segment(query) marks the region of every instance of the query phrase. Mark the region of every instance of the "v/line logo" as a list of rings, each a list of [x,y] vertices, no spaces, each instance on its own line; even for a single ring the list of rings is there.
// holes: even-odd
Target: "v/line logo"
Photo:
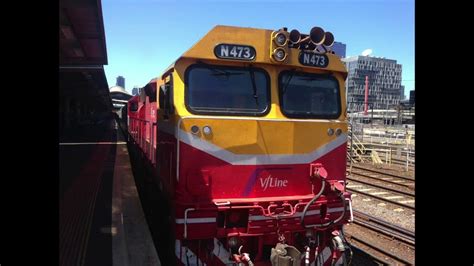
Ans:
[[[288,180],[279,179],[277,178],[273,178],[271,175],[265,178],[260,178],[261,187],[263,188],[263,192],[264,191],[268,188],[287,187]]]

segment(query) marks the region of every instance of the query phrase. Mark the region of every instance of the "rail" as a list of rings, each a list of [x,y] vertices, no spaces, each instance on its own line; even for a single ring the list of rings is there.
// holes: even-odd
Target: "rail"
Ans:
[[[349,239],[354,240],[378,252],[383,254],[391,259],[402,263],[406,265],[412,265],[413,263],[408,261],[401,257],[388,251],[384,250],[378,246],[370,243],[358,237],[351,235]],[[358,245],[357,244],[356,249],[360,250],[364,253],[365,253],[374,258],[378,261],[384,264],[387,264],[386,260],[383,258],[376,256],[365,251]],[[354,247],[354,243],[351,243],[351,246]]]
[[[400,194],[411,197],[415,197],[415,194],[411,192],[407,192],[392,188],[391,188],[387,186],[383,186],[368,182],[356,179],[350,178],[352,177],[346,177],[347,180],[359,183],[369,186],[374,187],[385,190]],[[398,185],[401,185],[399,184],[395,183]],[[382,181],[384,181],[383,179]]]
[[[389,183],[393,185],[401,186],[411,188],[415,187],[414,186],[414,180],[410,179],[407,180],[405,177],[397,176],[397,180],[392,181],[386,178],[381,178],[374,176],[361,172],[356,171],[352,171],[350,175],[346,177],[348,178],[346,179],[351,180],[353,175],[354,176],[359,176],[363,177],[386,183]],[[409,183],[404,183],[400,182],[400,178],[403,181],[409,181]],[[390,177],[394,177],[393,175]]]
[[[413,249],[415,248],[415,232],[412,231],[378,218],[369,214],[356,210],[353,211],[355,219],[353,223],[359,224],[372,230],[403,242],[408,245]]]
[[[359,166],[353,166],[353,168],[358,169],[364,171],[370,172],[387,176],[394,177],[400,179],[409,180],[407,181],[412,181],[416,180],[414,178],[398,175],[385,172],[373,169],[371,169]]]
[[[347,188],[348,191],[358,194],[364,195],[368,197],[374,198],[382,202],[386,202],[391,204],[400,206],[411,210],[415,210],[415,208],[414,206],[403,203],[393,200],[387,199],[383,197],[365,192],[363,191],[351,188]]]
[[[378,218],[366,213],[360,211],[354,210],[354,215],[355,219],[353,223],[363,228],[381,235],[391,240],[397,241],[413,250],[415,249],[415,233],[412,231]],[[371,259],[384,265],[388,264],[387,257],[394,260],[398,263],[402,263],[408,265],[414,264],[398,254],[393,253],[393,251],[382,248],[382,245],[367,240],[361,236],[357,236],[350,234],[352,235],[348,235],[351,240],[351,245],[355,252],[359,252],[367,256]],[[374,250],[377,254],[373,254]],[[377,255],[382,254],[383,256]],[[362,247],[369,247],[367,248]]]

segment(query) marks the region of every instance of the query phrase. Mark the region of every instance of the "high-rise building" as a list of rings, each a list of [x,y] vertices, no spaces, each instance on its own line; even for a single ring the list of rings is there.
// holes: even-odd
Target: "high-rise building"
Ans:
[[[116,80],[116,86],[121,86],[119,87],[125,88],[125,78],[122,76],[118,76]]]
[[[355,56],[342,59],[345,64],[348,71],[346,86],[347,100],[349,111],[361,111],[364,109],[365,91],[365,83],[366,75],[368,78],[368,102],[372,109],[383,109],[392,108],[400,102],[401,91],[403,87],[401,84],[402,68],[402,64],[397,64],[396,60],[367,56]]]
[[[134,96],[139,94],[139,87],[135,86],[132,90],[132,95],[134,95]]]
[[[411,90],[410,93],[409,103],[412,105],[415,104],[415,90]]]
[[[401,87],[400,100],[404,100],[405,98],[404,89],[405,91],[405,86],[401,85]]]
[[[341,58],[345,58],[346,56],[346,44],[339,42],[334,42],[333,46],[331,47],[332,51],[334,51],[336,55],[337,55]]]

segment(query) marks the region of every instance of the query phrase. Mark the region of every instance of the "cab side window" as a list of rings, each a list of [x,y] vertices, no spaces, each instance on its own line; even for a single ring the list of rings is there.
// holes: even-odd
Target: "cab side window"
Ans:
[[[138,103],[136,102],[131,102],[130,105],[130,111],[135,112],[138,110]]]
[[[165,83],[159,87],[159,103],[160,109],[163,109],[164,113],[164,119],[168,119],[170,115],[174,113],[173,96],[173,87],[172,76],[171,74],[165,78]]]

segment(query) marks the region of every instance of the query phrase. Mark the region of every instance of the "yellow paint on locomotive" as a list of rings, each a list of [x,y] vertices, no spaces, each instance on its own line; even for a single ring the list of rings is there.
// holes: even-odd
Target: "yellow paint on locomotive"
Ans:
[[[283,120],[273,120],[245,119],[240,120],[234,119],[219,119],[193,118],[195,119],[184,120],[179,127],[186,132],[191,132],[190,127],[194,125],[201,127],[208,126],[212,128],[213,134],[207,136],[203,134],[198,135],[201,139],[211,143],[221,148],[236,154],[299,154],[310,153],[331,141],[335,139],[336,135],[328,136],[327,132],[328,128],[341,128],[343,132],[347,132],[346,126],[344,122],[327,121],[323,120],[317,122],[309,123],[306,121],[296,121],[287,119]]]
[[[289,48],[288,60],[284,63],[275,63],[270,58],[269,52],[270,48],[271,35],[272,31],[260,29],[225,26],[216,26],[192,47],[182,55],[182,58],[188,58],[216,60],[216,58],[213,51],[215,46],[222,43],[231,44],[248,45],[254,47],[257,52],[255,60],[251,62],[270,64],[277,66],[287,66],[300,67],[309,70],[309,71],[318,69],[316,67],[305,67],[298,62],[299,49]],[[329,65],[323,69],[320,68],[319,70],[323,72],[337,72],[343,74],[344,81],[348,73],[338,56],[329,53],[325,55],[329,56]],[[234,61],[243,65],[248,65],[250,62]],[[229,61],[227,60],[222,60],[218,59],[218,61]]]
[[[196,125],[200,127],[210,126],[214,133],[208,136],[199,133],[196,137],[235,154],[308,154],[335,139],[335,135],[329,136],[326,130],[340,128],[343,133],[347,133],[345,82],[347,75],[346,69],[339,58],[335,55],[328,53],[329,63],[327,67],[323,68],[312,67],[301,65],[298,60],[299,49],[288,48],[289,54],[285,63],[276,63],[270,59],[269,51],[272,31],[259,29],[222,26],[217,26],[181,56],[169,70],[173,70],[173,89],[175,112],[169,119],[169,123],[176,125],[182,117],[186,117],[178,127],[185,132],[190,133],[191,126]],[[216,65],[237,66],[251,66],[264,69],[269,75],[271,101],[270,110],[266,115],[260,117],[238,116],[215,116],[211,118],[201,115],[195,115],[189,112],[185,105],[185,72],[188,67],[199,62]],[[299,119],[287,118],[281,111],[279,104],[278,74],[282,71],[292,69],[309,73],[331,73],[337,80],[339,84],[341,101],[341,115],[336,119]],[[252,61],[243,61],[219,59],[214,55],[214,47],[222,43],[231,44],[248,45],[256,48],[256,58]],[[159,120],[163,120],[161,114]]]

